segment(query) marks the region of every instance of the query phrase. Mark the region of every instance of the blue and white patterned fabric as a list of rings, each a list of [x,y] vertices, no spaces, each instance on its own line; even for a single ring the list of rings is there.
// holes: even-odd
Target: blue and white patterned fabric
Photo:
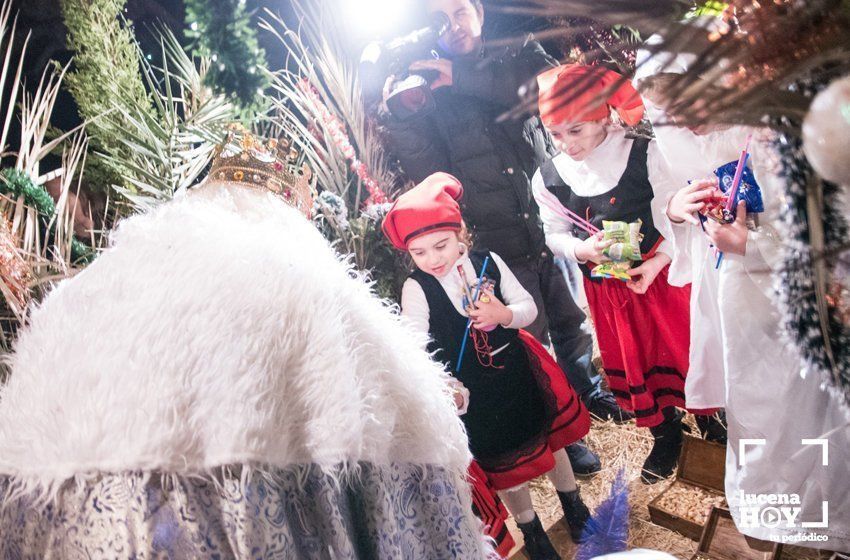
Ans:
[[[30,314],[9,358],[11,375],[0,388],[0,559],[250,559],[482,559],[488,554],[482,524],[474,515],[465,473],[472,456],[448,386],[449,376],[425,351],[426,340],[409,329],[386,303],[375,298],[367,280],[338,255],[305,217],[273,194],[225,182],[210,181],[189,193],[123,221],[111,237],[112,246],[83,272],[58,284]]]
[[[297,467],[254,476],[242,482],[238,467],[212,477],[163,476],[138,473],[101,475],[80,485],[68,481],[48,506],[38,506],[25,498],[12,499],[0,513],[0,559],[9,560],[56,558],[68,559],[161,558],[177,559],[200,558],[361,559],[459,559],[482,558],[485,546],[478,528],[469,524],[468,504],[462,503],[464,479],[439,467],[424,467],[402,464],[380,467],[363,464],[342,478],[323,473],[318,467]],[[8,491],[6,480],[0,480],[0,492]]]

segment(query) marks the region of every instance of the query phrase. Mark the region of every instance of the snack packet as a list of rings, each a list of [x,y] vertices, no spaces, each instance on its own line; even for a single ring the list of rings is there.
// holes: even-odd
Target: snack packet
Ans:
[[[761,191],[759,186],[755,179],[753,172],[750,168],[745,166],[742,173],[741,180],[734,203],[732,206],[733,215],[737,207],[737,204],[741,201],[746,201],[746,209],[748,214],[764,212],[764,205]],[[737,161],[733,161],[717,168],[714,172],[718,179],[720,190],[728,195],[732,185],[737,166]]]
[[[720,223],[727,223],[726,214],[726,205],[728,197],[721,195],[713,196],[705,200],[705,207],[700,211],[701,219],[709,218]]]
[[[706,207],[701,211],[701,215],[721,223],[730,223],[736,219],[737,205],[741,200],[746,203],[747,215],[764,212],[763,200],[760,188],[755,179],[752,170],[745,166],[743,170],[735,201],[730,210],[725,210],[731,188],[734,181],[734,177],[737,167],[737,161],[732,161],[717,168],[713,173],[718,177],[719,189],[722,194],[706,200]]]
[[[591,276],[595,278],[613,278],[627,282],[632,279],[627,272],[631,267],[631,261],[622,261],[618,262],[614,261],[609,261],[598,265],[591,270]]]
[[[642,238],[640,231],[642,224],[641,220],[631,223],[616,221],[603,221],[603,240],[615,240],[612,245],[603,250],[603,254],[613,261],[621,262],[642,260],[640,245]]]

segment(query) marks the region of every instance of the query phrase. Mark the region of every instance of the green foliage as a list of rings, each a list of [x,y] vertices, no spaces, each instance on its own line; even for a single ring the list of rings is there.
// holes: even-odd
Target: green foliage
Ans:
[[[391,204],[372,204],[356,212],[349,212],[342,198],[329,191],[323,191],[316,199],[313,209],[313,221],[319,231],[343,253],[351,255],[358,268],[367,272],[374,283],[374,289],[380,297],[396,301],[400,300],[402,286],[412,268],[412,264],[406,252],[396,250],[387,240],[382,231],[381,224]]]
[[[241,107],[250,113],[260,110],[261,91],[268,86],[268,80],[263,70],[266,66],[265,53],[259,46],[255,30],[245,4],[245,0],[185,0],[186,22],[189,28],[185,35],[193,40],[192,49],[193,54],[210,59],[212,64],[205,81],[215,92],[233,97]]]
[[[125,0],[61,0],[62,13],[68,32],[68,45],[74,52],[74,71],[66,77],[66,82],[77,103],[81,116],[88,121],[87,130],[91,144],[97,153],[88,162],[90,184],[97,188],[107,189],[111,184],[129,185],[134,173],[121,163],[133,155],[121,140],[128,123],[122,114],[115,110],[116,106],[131,106],[150,115],[151,102],[140,75],[136,46],[131,24],[121,17]],[[101,154],[110,154],[111,160],[104,159]]]
[[[362,239],[363,248],[369,255],[369,272],[375,283],[374,288],[379,296],[396,302],[400,302],[402,286],[413,268],[410,258],[407,253],[396,249],[388,242],[381,228],[383,216],[378,219],[363,213],[351,222],[353,235]],[[385,209],[381,212],[385,214]]]
[[[174,35],[166,29],[161,30],[162,68],[154,68],[148,63],[135,40],[131,26],[121,16],[124,0],[62,0],[63,12],[69,31],[69,42],[75,51],[76,70],[69,78],[69,87],[79,106],[82,116],[88,120],[87,130],[96,153],[88,161],[86,176],[89,183],[106,188],[114,186],[124,202],[130,201],[130,211],[169,199],[174,193],[191,185],[205,168],[226,124],[238,119],[240,113],[222,96],[213,94],[204,84],[210,65],[208,60],[193,60],[182,48]]]
[[[699,16],[712,16],[717,17],[722,15],[729,5],[729,3],[715,0],[709,0],[700,4],[688,15]]]
[[[55,202],[43,186],[36,185],[26,173],[12,168],[0,170],[0,194],[13,199],[23,198],[24,204],[36,210],[43,226],[51,230],[55,228],[54,215],[56,211]],[[92,259],[94,255],[92,250],[77,239],[73,239],[71,243],[71,262],[77,264],[86,263]]]

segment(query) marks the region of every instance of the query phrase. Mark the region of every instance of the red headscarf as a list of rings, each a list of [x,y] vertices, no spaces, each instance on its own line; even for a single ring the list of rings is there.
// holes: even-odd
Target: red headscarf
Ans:
[[[619,74],[603,67],[574,64],[555,67],[542,73],[537,76],[539,91],[539,109],[542,121],[546,126],[603,119],[610,115],[610,109],[614,108],[627,125],[637,124],[643,116],[644,107],[640,97],[632,85]]]
[[[401,195],[394,203],[385,217],[382,226],[382,230],[392,244],[398,249],[405,250],[410,241],[424,234],[436,231],[449,230],[461,231],[462,225],[460,207],[458,203],[463,191],[461,183],[453,176],[447,173],[440,172],[432,174],[409,191]]]

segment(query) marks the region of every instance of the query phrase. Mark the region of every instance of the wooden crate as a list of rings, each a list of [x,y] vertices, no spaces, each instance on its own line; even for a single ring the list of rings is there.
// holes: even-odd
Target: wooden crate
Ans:
[[[666,509],[661,505],[668,493],[680,488],[696,493],[701,489],[712,495],[724,496],[725,459],[726,453],[725,446],[694,437],[686,436],[678,464],[676,478],[672,484],[648,504],[651,521],[656,524],[668,528],[696,541],[699,541],[703,532],[704,523],[700,523]]]
[[[782,553],[782,544],[764,541],[745,536],[738,531],[728,509],[713,507],[702,534],[697,551],[690,560],[780,560]]]

